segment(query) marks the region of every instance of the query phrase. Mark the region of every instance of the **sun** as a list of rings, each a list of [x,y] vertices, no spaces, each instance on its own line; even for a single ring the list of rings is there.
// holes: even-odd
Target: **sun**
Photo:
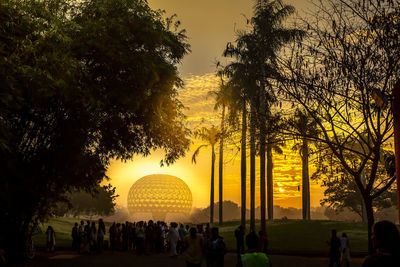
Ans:
[[[281,192],[282,192],[286,191],[282,188],[279,188],[280,193]]]

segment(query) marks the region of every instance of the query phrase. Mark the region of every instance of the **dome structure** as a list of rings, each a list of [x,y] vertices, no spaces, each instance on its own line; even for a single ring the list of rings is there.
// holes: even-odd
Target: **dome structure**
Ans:
[[[138,213],[152,213],[154,221],[165,220],[166,214],[169,213],[178,213],[186,215],[189,215],[192,207],[192,194],[188,186],[184,181],[174,176],[161,174],[155,174],[142,177],[131,186],[127,199],[128,209],[131,215]]]

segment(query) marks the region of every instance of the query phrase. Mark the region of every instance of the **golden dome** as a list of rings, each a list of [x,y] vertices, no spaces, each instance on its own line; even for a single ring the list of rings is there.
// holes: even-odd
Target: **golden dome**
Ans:
[[[174,176],[161,174],[155,174],[153,175],[149,175],[141,178],[134,183],[130,189],[127,201],[129,211],[131,215],[138,213],[152,213],[154,220],[164,220],[167,213],[179,213],[189,215],[192,207],[192,194],[186,183],[182,180]]]

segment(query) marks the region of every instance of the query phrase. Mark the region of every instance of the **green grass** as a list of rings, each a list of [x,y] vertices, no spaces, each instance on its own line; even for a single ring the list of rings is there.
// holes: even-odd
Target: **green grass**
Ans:
[[[356,223],[332,221],[325,221],[319,220],[313,221],[291,220],[276,220],[267,222],[267,235],[269,242],[269,249],[276,251],[294,252],[298,251],[313,252],[324,252],[328,251],[328,246],[326,243],[330,238],[331,229],[337,229],[339,238],[343,232],[347,233],[350,243],[351,251],[354,252],[362,253],[367,251],[367,226],[361,223]],[[79,219],[67,218],[51,218],[48,222],[41,225],[42,232],[35,235],[34,240],[36,246],[41,247],[45,247],[45,232],[48,225],[52,226],[56,233],[56,247],[68,248],[71,247],[71,232],[74,222],[79,222]],[[231,250],[235,249],[235,244],[234,231],[241,222],[238,221],[225,222],[220,229],[220,235],[224,237],[228,249]],[[108,230],[110,223],[106,223],[106,229]],[[256,231],[260,226],[257,220]],[[248,223],[246,229],[250,228]],[[108,234],[105,238],[108,239]]]
[[[46,235],[45,233],[48,226],[51,225],[56,233],[56,247],[66,248],[70,248],[72,245],[72,239],[71,234],[75,221],[79,224],[81,220],[76,218],[59,218],[55,217],[50,219],[49,221],[41,225],[40,226],[40,231],[34,234],[33,239],[34,243],[36,247],[46,247]],[[107,232],[111,224],[105,221],[106,228]],[[104,240],[108,240],[108,235],[106,235]],[[95,221],[97,227],[97,220],[93,220]],[[86,219],[84,219],[85,223],[86,225]]]
[[[359,223],[342,222],[332,221],[308,221],[310,222],[299,220],[275,220],[267,223],[266,229],[269,242],[269,249],[277,251],[311,251],[319,252],[329,250],[326,241],[330,240],[331,230],[336,228],[339,238],[343,232],[347,233],[349,239],[352,252],[367,252],[367,229],[366,225]],[[223,236],[229,249],[235,249],[235,240],[233,232],[240,222],[229,222],[220,227],[220,235]],[[258,231],[260,226],[258,222],[255,229]],[[249,224],[247,224],[245,229],[249,229]]]

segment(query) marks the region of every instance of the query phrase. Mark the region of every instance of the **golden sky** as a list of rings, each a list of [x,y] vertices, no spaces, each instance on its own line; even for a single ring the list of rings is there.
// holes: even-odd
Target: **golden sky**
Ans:
[[[150,6],[154,9],[165,9],[169,15],[176,13],[183,26],[187,31],[188,41],[191,45],[192,53],[186,57],[179,67],[181,75],[185,82],[185,87],[180,90],[179,98],[186,107],[185,113],[191,126],[198,125],[203,118],[212,123],[219,126],[219,114],[213,110],[213,100],[206,94],[212,90],[216,90],[218,86],[218,80],[214,74],[216,61],[221,59],[222,52],[227,42],[235,40],[235,29],[242,29],[246,26],[244,16],[251,17],[252,1],[240,0],[148,0]],[[139,156],[128,162],[113,161],[109,167],[107,174],[111,179],[110,183],[117,187],[117,194],[121,196],[117,200],[117,204],[126,206],[127,195],[132,184],[141,177],[152,174],[168,174],[176,176],[185,181],[193,192],[193,207],[205,207],[209,205],[211,164],[211,152],[208,148],[201,151],[196,165],[191,163],[191,157],[194,151],[200,143],[194,143],[186,157],[178,160],[174,165],[160,168],[159,163],[163,155],[161,151],[156,151],[146,158]],[[289,144],[284,150],[284,155],[274,155],[274,205],[301,208],[301,191],[298,191],[298,187],[301,183],[301,161],[299,155],[292,151]],[[224,185],[223,196],[224,200],[232,200],[240,205],[240,153],[231,146],[224,154]],[[319,206],[319,202],[323,195],[323,189],[312,181],[311,186],[311,206]],[[306,0],[291,1],[285,1],[292,4],[299,10],[307,9]],[[215,200],[218,201],[218,158],[216,162],[215,185]],[[259,206],[259,181],[256,179],[256,206]],[[249,207],[249,182],[248,180],[247,206]]]

